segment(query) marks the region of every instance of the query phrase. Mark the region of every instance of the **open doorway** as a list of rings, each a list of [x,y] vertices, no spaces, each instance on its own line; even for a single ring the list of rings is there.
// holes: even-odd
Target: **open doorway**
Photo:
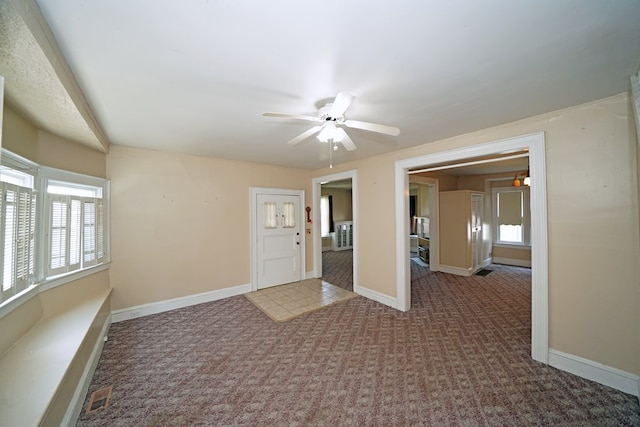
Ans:
[[[321,219],[320,223],[322,244],[322,280],[349,291],[353,291],[353,224],[352,191],[352,179],[347,179],[325,182],[321,183],[321,196],[320,207]]]
[[[515,152],[528,152],[530,171],[533,181],[530,192],[531,214],[531,243],[532,247],[531,258],[532,273],[531,280],[531,339],[532,359],[548,364],[548,263],[545,154],[544,133],[538,133],[508,139],[396,161],[395,176],[396,218],[406,218],[409,214],[409,183],[408,172],[416,169],[435,165],[460,163],[472,159],[504,155]],[[396,221],[396,248],[397,308],[403,311],[409,310],[411,305],[410,262],[409,257],[410,237],[408,221]],[[435,243],[432,235],[431,246]]]
[[[357,232],[358,228],[357,203],[357,176],[356,171],[348,171],[340,173],[314,178],[312,182],[313,204],[313,224],[314,242],[314,277],[321,278],[339,287],[358,293],[357,268]],[[324,219],[321,212],[325,212]]]
[[[409,202],[410,254],[411,260],[421,266],[433,271],[439,271],[439,248],[435,245],[430,245],[433,237],[437,242],[439,213],[438,212],[438,180],[429,177],[417,176],[412,176],[409,183]]]

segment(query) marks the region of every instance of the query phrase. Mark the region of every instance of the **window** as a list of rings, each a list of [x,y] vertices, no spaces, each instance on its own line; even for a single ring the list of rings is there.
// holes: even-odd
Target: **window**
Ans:
[[[0,172],[0,265],[2,269],[0,276],[0,303],[33,285],[43,283],[53,277],[77,271],[108,262],[107,222],[108,180],[40,166],[2,149]]]
[[[332,195],[325,195],[321,197],[320,209],[321,217],[321,236],[324,237],[329,236],[330,233],[334,231],[333,220],[333,210]]]
[[[103,232],[97,232],[104,225],[104,212],[102,196],[102,188],[93,186],[75,184],[49,180],[47,187],[46,205],[48,216],[45,228],[48,232],[47,247],[47,275],[52,276],[92,266],[102,262],[104,255],[104,249]]]
[[[530,244],[530,223],[529,200],[529,187],[500,187],[498,188],[493,188],[493,195],[492,199],[493,209],[494,243],[512,245],[520,245],[525,246]]]

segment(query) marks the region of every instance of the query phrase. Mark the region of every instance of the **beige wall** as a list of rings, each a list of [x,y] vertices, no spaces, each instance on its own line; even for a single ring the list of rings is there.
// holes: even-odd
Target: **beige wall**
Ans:
[[[305,206],[309,206],[311,198],[311,180],[309,171],[193,156],[112,146],[108,159],[108,176],[111,181],[111,263],[112,309],[119,309],[246,284],[250,283],[250,186],[306,190]],[[311,271],[313,267],[311,235],[307,235],[306,271]]]
[[[502,258],[521,261],[531,261],[531,249],[527,248],[511,248],[503,246],[498,246],[492,245],[492,257],[497,258]]]
[[[106,154],[90,149],[79,144],[56,136],[44,131],[39,130],[27,121],[5,105],[4,111],[3,136],[3,148],[39,164],[78,173],[100,177],[106,177]]]
[[[333,211],[333,217],[334,221],[348,221],[352,220],[352,192],[350,189],[328,188],[323,186],[321,189],[321,195],[332,195]]]
[[[395,269],[395,243],[394,166],[396,160],[409,158],[541,131],[545,131],[547,168],[549,271],[549,343],[551,348],[621,369],[636,374],[640,374],[640,281],[640,249],[637,177],[637,144],[628,94],[622,94],[614,97],[488,129],[372,158],[315,171],[313,177],[354,169],[358,171],[359,234],[358,252],[359,285],[392,296],[396,294]]]

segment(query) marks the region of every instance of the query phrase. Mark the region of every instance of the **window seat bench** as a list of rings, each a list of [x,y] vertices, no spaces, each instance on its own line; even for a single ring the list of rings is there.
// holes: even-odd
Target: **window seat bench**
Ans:
[[[0,319],[1,338],[0,343],[0,424],[9,426],[74,425],[83,405],[85,395],[99,357],[110,322],[110,288],[108,284],[107,271],[39,293]],[[21,332],[16,337],[16,328]]]

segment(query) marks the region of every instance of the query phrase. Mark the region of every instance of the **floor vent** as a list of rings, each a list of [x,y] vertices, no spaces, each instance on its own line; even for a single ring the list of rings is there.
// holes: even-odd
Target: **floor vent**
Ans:
[[[112,389],[112,385],[111,387],[100,389],[95,391],[91,394],[89,402],[86,409],[86,415],[100,409],[105,409],[109,406],[109,402],[111,395]]]

